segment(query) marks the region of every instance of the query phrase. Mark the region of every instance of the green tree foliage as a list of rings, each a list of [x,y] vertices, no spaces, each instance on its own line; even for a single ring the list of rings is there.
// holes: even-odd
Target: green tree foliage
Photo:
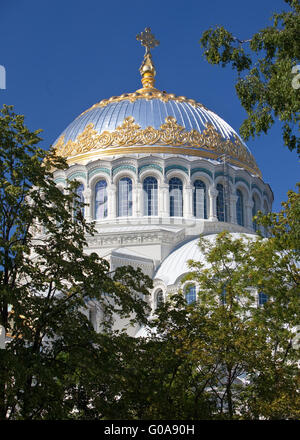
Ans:
[[[248,40],[240,40],[222,26],[208,29],[202,35],[200,43],[204,50],[205,57],[209,63],[224,66],[230,64],[237,73],[236,91],[241,104],[249,115],[242,124],[240,131],[245,140],[268,131],[275,121],[279,120],[282,126],[283,139],[284,143],[291,151],[295,149],[300,155],[300,146],[298,134],[299,126],[299,80],[298,82],[300,68],[298,68],[300,57],[300,5],[298,0],[284,0],[290,5],[291,11],[273,14],[272,24],[255,34]]]
[[[123,348],[123,369],[119,400],[110,407],[110,418],[169,419],[299,419],[299,344],[297,340],[297,327],[299,323],[299,222],[300,194],[290,190],[288,199],[280,213],[257,217],[258,224],[268,229],[269,239],[258,236],[235,236],[225,231],[218,235],[215,244],[201,238],[199,244],[206,264],[190,260],[190,271],[184,280],[183,290],[170,297],[168,301],[157,309],[156,318],[152,324],[152,337],[132,341],[130,350]],[[198,297],[195,303],[187,305],[184,296],[185,288],[192,284],[197,285]],[[263,293],[267,301],[263,304],[258,304],[258,293]]]
[[[0,324],[10,336],[10,341],[0,352],[0,419],[58,419],[70,417],[72,413],[80,412],[80,381],[88,382],[94,379],[97,371],[98,379],[102,384],[102,402],[109,398],[108,373],[110,366],[109,343],[114,337],[113,316],[126,317],[135,322],[145,322],[145,303],[141,298],[148,293],[151,281],[140,272],[130,267],[117,269],[112,275],[109,271],[109,264],[94,253],[86,254],[87,243],[86,238],[94,233],[93,225],[86,223],[81,214],[81,204],[76,198],[76,183],[71,181],[64,195],[53,182],[53,170],[66,168],[66,162],[52,151],[46,152],[37,146],[40,140],[39,131],[31,132],[24,124],[24,116],[14,114],[12,107],[4,106],[0,116]],[[94,298],[105,319],[102,325],[102,338],[94,330],[87,316],[87,302]]]

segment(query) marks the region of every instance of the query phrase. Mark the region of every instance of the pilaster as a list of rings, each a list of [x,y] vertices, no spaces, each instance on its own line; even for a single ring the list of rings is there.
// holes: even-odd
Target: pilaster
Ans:
[[[116,218],[117,214],[117,189],[116,184],[111,183],[108,188],[108,218],[111,219]]]
[[[211,187],[208,189],[209,199],[209,220],[212,221],[217,221],[216,208],[216,200],[218,193],[218,192],[215,187]]]
[[[84,208],[84,215],[85,219],[87,222],[91,222],[93,220],[92,205],[92,192],[90,188],[86,188],[83,192],[84,202],[86,206]]]

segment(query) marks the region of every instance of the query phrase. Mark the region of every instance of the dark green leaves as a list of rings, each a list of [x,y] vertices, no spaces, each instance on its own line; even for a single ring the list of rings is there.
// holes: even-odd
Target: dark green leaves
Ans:
[[[295,89],[292,83],[294,75],[291,70],[300,63],[300,7],[298,1],[287,1],[293,10],[273,15],[273,24],[260,31],[247,40],[240,40],[222,27],[211,28],[203,33],[200,42],[208,63],[220,65],[224,67],[230,64],[238,73],[236,85],[236,91],[242,105],[248,113],[248,117],[241,126],[241,134],[245,140],[258,135],[263,132],[267,133],[276,120],[280,121],[282,128],[282,136],[284,144],[291,150],[296,150],[300,155],[300,143],[298,135],[299,127],[299,110],[300,106],[299,89]]]
[[[148,293],[151,282],[144,274],[131,268],[121,268],[112,276],[107,262],[94,253],[87,254],[87,236],[93,236],[94,226],[79,215],[81,205],[79,201],[75,205],[77,182],[69,182],[65,194],[58,189],[53,180],[53,170],[67,168],[65,160],[37,147],[39,130],[32,133],[24,124],[24,117],[14,113],[12,107],[5,106],[0,115],[0,324],[5,330],[10,340],[0,354],[0,419],[55,419],[68,418],[82,411],[83,397],[90,400],[94,397],[90,387],[97,380],[104,388],[100,399],[102,403],[112,395],[106,384],[111,370],[111,361],[101,353],[114,350],[114,323],[120,316],[129,318],[132,324],[145,322],[145,303],[143,299]],[[107,337],[100,338],[88,318],[88,304],[97,308],[97,327],[101,326]],[[83,382],[86,389],[85,393],[80,392]],[[97,414],[102,417],[101,411]]]

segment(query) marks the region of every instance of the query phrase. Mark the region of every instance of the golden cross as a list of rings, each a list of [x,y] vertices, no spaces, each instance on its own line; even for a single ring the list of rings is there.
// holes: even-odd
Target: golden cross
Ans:
[[[154,35],[151,33],[151,29],[146,27],[144,32],[142,32],[136,36],[136,39],[141,42],[142,46],[144,46],[146,49],[146,54],[150,53],[150,50],[159,45],[159,41],[155,39]]]

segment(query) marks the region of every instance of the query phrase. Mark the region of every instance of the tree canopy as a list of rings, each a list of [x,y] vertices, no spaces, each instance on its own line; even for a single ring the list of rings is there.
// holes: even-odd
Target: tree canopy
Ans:
[[[129,266],[119,268],[111,274],[108,262],[87,251],[87,237],[94,234],[94,224],[85,223],[76,191],[77,182],[69,182],[65,192],[60,191],[53,179],[53,170],[67,167],[65,160],[38,147],[39,131],[31,132],[24,124],[24,117],[14,113],[12,107],[3,106],[0,119],[0,324],[8,336],[8,342],[0,350],[0,419],[171,419],[175,420],[208,419],[299,419],[298,367],[299,341],[297,334],[299,309],[300,192],[290,191],[280,213],[257,214],[255,221],[268,235],[267,239],[257,235],[236,237],[225,231],[219,234],[213,244],[201,237],[199,245],[208,265],[190,260],[190,271],[183,280],[182,288],[160,305],[150,320],[144,299],[153,283],[140,271]],[[144,325],[150,331],[147,338],[132,338],[125,331],[115,331],[114,320],[126,316],[130,322]],[[87,314],[91,303],[101,312],[100,328],[94,328]],[[186,304],[185,289],[191,285],[197,286],[198,298],[193,304]]]
[[[198,261],[190,261],[190,271],[183,280],[182,290],[175,293],[156,310],[156,315],[149,328],[149,337],[131,341],[130,350],[124,348],[121,396],[110,409],[110,417],[149,419],[299,419],[298,369],[299,351],[298,327],[300,282],[299,265],[299,221],[300,193],[290,191],[288,200],[280,213],[257,217],[257,223],[268,229],[268,239],[256,235],[236,237],[225,231],[218,235],[215,244],[200,238],[199,245],[207,263],[205,267]],[[189,305],[185,300],[185,290],[191,285],[196,285],[198,293],[197,301]]]
[[[109,365],[103,366],[104,360],[110,362],[106,354],[109,335],[114,335],[113,316],[126,317],[137,323],[145,322],[146,303],[142,300],[152,283],[141,271],[130,268],[119,268],[112,274],[107,262],[94,253],[87,253],[87,236],[94,235],[94,225],[86,223],[81,213],[81,205],[76,192],[77,182],[69,182],[65,192],[59,190],[53,179],[53,170],[67,168],[65,160],[56,156],[52,150],[47,152],[38,147],[40,130],[32,132],[25,126],[23,116],[15,114],[12,107],[4,106],[0,116],[0,324],[10,339],[5,349],[0,350],[0,419],[67,418],[76,407],[78,388],[78,377],[87,376],[91,380],[93,368],[98,370],[100,382],[104,371],[109,371]],[[88,318],[88,303],[96,300],[98,309],[102,314],[102,340]]]
[[[246,140],[262,133],[267,133],[275,121],[280,121],[282,129],[282,136],[284,144],[291,150],[296,150],[300,155],[299,128],[299,109],[300,35],[300,5],[298,0],[284,0],[290,6],[290,10],[279,13],[274,13],[272,17],[272,24],[244,40],[234,35],[223,26],[212,27],[203,32],[200,43],[204,50],[204,55],[209,63],[224,66],[230,65],[237,73],[236,89],[237,95],[248,116],[242,124],[240,130],[242,137]]]

